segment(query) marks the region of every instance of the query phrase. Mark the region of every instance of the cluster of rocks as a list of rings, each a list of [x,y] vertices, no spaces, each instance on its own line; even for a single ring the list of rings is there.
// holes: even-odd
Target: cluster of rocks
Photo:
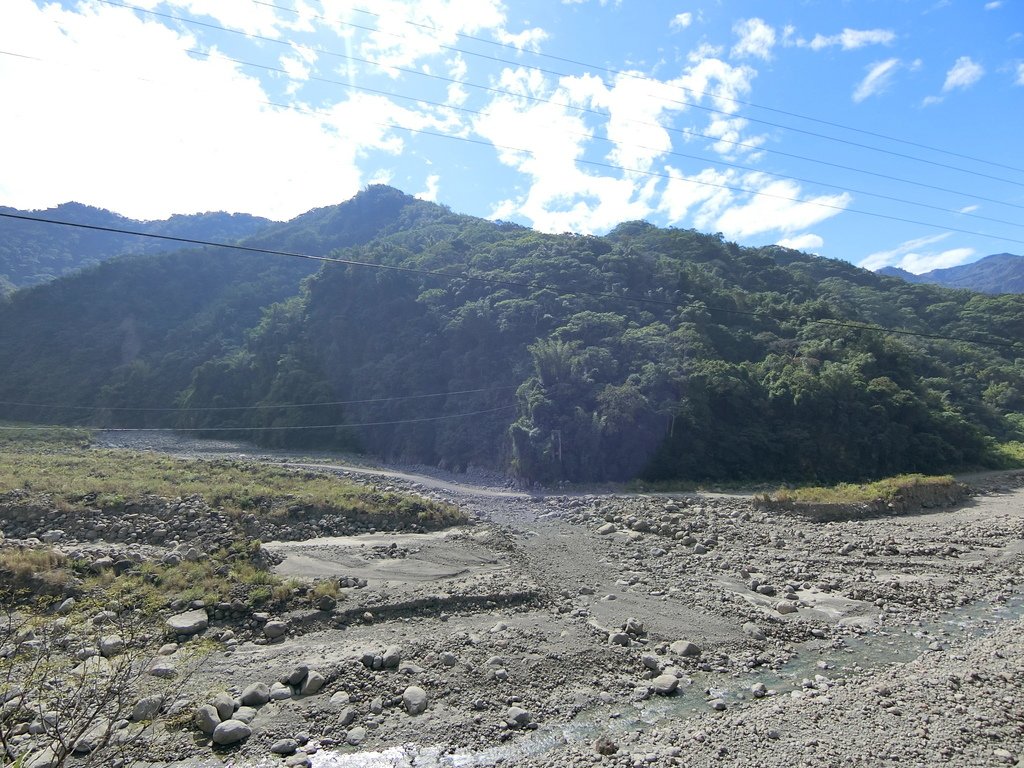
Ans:
[[[209,737],[214,746],[228,746],[244,741],[252,735],[251,723],[257,716],[261,707],[270,702],[318,694],[328,681],[324,675],[304,664],[300,664],[270,685],[263,682],[255,682],[245,687],[237,697],[225,692],[218,693],[194,711],[193,723],[200,732]],[[295,753],[301,744],[298,738],[278,741],[270,750],[276,754],[290,755]]]

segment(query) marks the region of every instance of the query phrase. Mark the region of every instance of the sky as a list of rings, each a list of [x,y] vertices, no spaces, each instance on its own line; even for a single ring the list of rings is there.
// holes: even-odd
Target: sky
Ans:
[[[37,210],[73,200],[142,220],[220,209],[286,220],[312,208],[342,202],[372,183],[386,183],[464,214],[517,222],[547,232],[605,233],[622,221],[645,219],[655,224],[713,232],[746,246],[777,244],[874,268],[894,265],[915,273],[967,263],[992,253],[1024,251],[1024,0],[701,0],[132,0],[1,0],[0,22],[0,205]]]

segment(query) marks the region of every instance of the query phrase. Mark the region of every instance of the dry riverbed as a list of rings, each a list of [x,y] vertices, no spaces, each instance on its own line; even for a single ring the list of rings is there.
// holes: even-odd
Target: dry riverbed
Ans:
[[[178,677],[152,724],[140,724],[130,757],[149,764],[362,766],[369,765],[662,765],[1015,764],[1024,751],[1024,659],[1018,615],[1024,564],[1024,473],[972,478],[977,494],[956,507],[892,516],[819,523],[760,507],[754,499],[740,497],[612,495],[544,496],[404,476],[371,478],[374,483],[457,503],[472,516],[471,525],[426,533],[377,532],[264,543],[284,576],[335,581],[342,586],[337,604],[251,618],[240,628],[210,611],[208,625],[161,659],[184,670],[199,638],[209,639],[195,673]],[[216,746],[206,732],[222,721],[240,722],[248,734],[234,745]]]

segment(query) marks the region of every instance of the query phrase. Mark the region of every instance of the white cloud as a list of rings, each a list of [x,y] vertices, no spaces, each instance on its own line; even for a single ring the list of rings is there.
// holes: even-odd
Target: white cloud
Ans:
[[[1015,84],[1020,86],[1024,86],[1024,61],[1017,64]]]
[[[968,56],[962,56],[957,59],[952,68],[948,72],[942,90],[944,94],[956,88],[968,88],[981,79],[985,72],[984,68],[975,62]]]
[[[958,213],[965,214],[973,213],[980,209],[980,205],[973,204],[965,206],[958,210]]]
[[[731,50],[731,56],[735,58],[755,57],[767,60],[771,60],[771,50],[776,42],[776,35],[774,29],[763,20],[758,17],[738,21],[733,27],[733,31],[740,39]]]
[[[815,233],[805,233],[803,234],[789,238],[783,238],[777,241],[776,245],[795,250],[814,253],[824,245],[824,239]]]
[[[578,111],[558,104],[566,96],[564,90],[561,97],[547,102],[533,101],[502,95],[495,97],[481,115],[474,120],[474,130],[495,145],[501,162],[529,178],[529,190],[519,198],[500,201],[490,215],[501,219],[516,215],[527,218],[536,229],[552,232],[573,231],[587,233],[603,231],[621,221],[646,217],[651,212],[647,200],[653,194],[656,179],[645,179],[641,184],[635,175],[601,175],[585,172],[577,164],[592,133]],[[547,98],[551,93],[540,72],[521,70],[505,70],[500,80],[500,87],[513,93]],[[570,78],[565,81],[574,98],[615,98],[615,90],[602,92],[596,77],[587,80]]]
[[[430,174],[426,180],[426,189],[415,195],[416,198],[430,202],[437,202],[439,188],[440,176],[436,174]]]
[[[987,2],[984,6],[986,10],[994,10],[1000,8],[1003,4],[1002,0],[991,0],[991,2]]]
[[[365,183],[358,162],[370,152],[401,152],[406,137],[387,127],[392,121],[411,127],[440,126],[437,117],[400,108],[383,97],[353,96],[325,110],[273,108],[259,81],[214,51],[202,59],[186,53],[198,43],[190,36],[116,7],[96,5],[69,12],[52,3],[41,8],[29,0],[4,0],[5,23],[0,26],[0,49],[30,51],[44,61],[23,61],[0,56],[0,100],[6,110],[0,129],[1,202],[24,208],[42,208],[69,200],[102,206],[136,218],[161,218],[171,214],[215,210],[245,211],[279,219],[352,196]],[[46,146],[48,172],[40,173],[38,153],[18,151],[14,148]]]
[[[540,42],[547,33],[535,28],[516,35],[505,30],[506,14],[501,0],[423,0],[413,3],[402,0],[377,0],[373,4],[375,30],[365,34],[359,47],[360,55],[379,63],[384,72],[393,76],[400,74],[396,68],[411,68],[431,57],[446,54],[446,46],[457,45],[460,34],[477,35],[489,30],[499,39],[505,36],[509,42],[518,42],[527,47]],[[345,23],[352,15],[352,4],[343,0],[324,0],[324,15],[338,34],[346,34],[349,30]]]
[[[889,250],[874,252],[863,259],[858,265],[865,269],[876,270],[886,266],[894,265],[904,256],[927,246],[935,244],[949,238],[952,233],[947,232],[939,234],[926,236],[906,241]]]
[[[743,179],[743,188],[756,190],[757,195],[747,195],[744,201],[729,207],[717,217],[713,229],[738,239],[747,238],[769,232],[780,232],[786,234],[805,229],[839,214],[852,203],[852,197],[848,192],[837,195],[823,195],[803,200],[801,187],[796,183],[786,180],[769,180],[760,174],[748,174]]]
[[[817,50],[838,45],[844,50],[852,50],[871,45],[889,45],[897,38],[892,30],[880,29],[858,30],[845,27],[840,34],[828,36],[817,34],[809,43],[802,40],[797,41],[797,46],[804,46]]]
[[[247,0],[167,0],[166,4],[184,10],[191,15],[212,18],[222,26],[249,34],[275,38],[280,37],[283,31],[293,29],[302,22],[297,22],[292,14],[287,15],[292,18],[278,17],[273,8],[268,4],[255,4]],[[151,10],[162,4],[159,0],[143,0],[133,4]]]
[[[942,252],[925,254],[911,253],[905,255],[898,263],[898,267],[914,274],[921,274],[936,269],[945,269],[966,263],[976,252],[974,248],[965,247],[950,249]]]
[[[693,20],[693,14],[690,12],[682,12],[673,17],[673,18],[670,22],[670,27],[677,29],[684,29],[690,26]]]
[[[884,92],[891,84],[893,76],[901,64],[900,58],[891,58],[886,60],[874,63],[868,67],[868,73],[855,89],[852,96],[854,102],[859,103],[870,97]]]
[[[726,118],[716,115],[711,117],[708,126],[702,133],[720,139],[711,146],[714,151],[729,158],[752,152],[766,141],[764,136],[743,137],[742,131],[749,125],[748,120],[740,117]]]
[[[512,34],[502,29],[496,30],[496,36],[501,43],[512,46],[520,50],[528,50],[534,52],[539,52],[541,43],[548,38],[548,33],[541,28],[535,27],[521,32],[517,34]]]
[[[718,110],[729,113],[736,112],[741,106],[735,102],[750,93],[752,81],[757,74],[755,70],[748,66],[733,66],[717,57],[717,50],[703,48],[689,57],[690,64],[682,75],[668,84],[682,90],[684,98],[695,103],[704,98],[701,94],[710,94],[713,105]]]

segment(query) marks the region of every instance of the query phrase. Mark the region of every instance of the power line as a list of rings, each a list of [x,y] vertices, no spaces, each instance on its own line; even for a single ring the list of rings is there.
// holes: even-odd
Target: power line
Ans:
[[[318,47],[229,28],[220,25],[147,9],[114,0],[97,0],[107,5],[207,28],[264,42],[302,48],[320,54],[377,66],[446,82],[522,98],[533,99],[537,97],[529,97],[494,88],[403,67],[385,64]],[[748,120],[837,142],[864,148],[881,153],[1010,184],[1024,187],[1024,183],[909,155],[853,142],[813,132],[747,117]],[[769,148],[737,142],[653,123],[630,120],[634,124],[656,126],[661,129],[693,135],[736,146],[761,151],[776,152]],[[459,49],[452,49],[460,52],[561,77],[567,74],[538,67],[531,67],[502,59]],[[609,115],[600,111],[541,99],[536,100],[605,117]],[[671,102],[733,117],[735,114],[688,102]],[[378,30],[347,22],[341,22],[354,27],[378,32]],[[810,158],[799,158],[814,162],[818,162]]]
[[[769,107],[727,96],[674,84],[678,90],[713,99],[719,99],[784,115],[916,147],[1009,170],[1024,172],[1021,168],[870,131],[785,110]],[[1014,184],[1020,183],[933,161],[790,126],[745,116],[749,121],[912,160]],[[647,76],[537,51],[529,51],[535,56],[653,84],[663,85]],[[459,53],[559,77],[569,74],[438,43],[440,49]],[[524,49],[505,43],[463,33],[454,33],[458,37],[488,44],[522,53]],[[407,39],[402,35],[337,19],[339,24],[366,31]],[[712,113],[733,117],[737,114],[690,102],[669,101]],[[299,11],[262,0],[250,0],[255,4],[299,15]],[[438,32],[437,27],[404,19],[406,25]],[[351,11],[381,18],[381,14],[353,7]],[[313,18],[329,22],[333,21],[322,15],[309,14]]]
[[[510,280],[377,263],[235,244],[142,232],[120,228],[64,221],[4,212],[0,212],[0,217],[26,221],[157,239],[192,245],[235,250],[266,255],[287,257],[438,278],[446,280],[460,280],[530,290],[568,290],[568,288],[535,282],[531,283]],[[805,323],[819,323],[839,327],[938,340],[955,341],[1002,348],[1024,347],[1024,342],[1006,342],[964,337],[942,335],[832,319],[806,319]],[[575,294],[588,297],[662,306],[677,309],[685,308],[677,302],[650,297],[581,290],[574,290]],[[711,306],[700,302],[700,306],[708,311],[762,318],[778,323],[786,320],[766,312]],[[800,320],[791,316],[790,320]]]
[[[604,162],[577,158],[572,162],[584,165],[674,181],[689,183],[786,201],[893,221],[949,231],[1013,243],[1024,244],[1024,240],[922,221],[898,216],[827,203],[812,199],[804,200],[796,197],[757,190],[749,188],[674,175],[667,173],[626,167]],[[422,129],[412,128],[393,123],[375,123],[382,125],[424,135],[467,142],[479,145],[536,155],[532,150],[497,144],[487,141],[461,136],[455,136]]]
[[[343,405],[371,404],[467,394],[500,391],[515,389],[520,385],[507,385],[502,386],[379,398],[320,402],[270,404],[243,406],[214,406],[193,408],[189,407],[175,408],[131,407],[82,406],[4,401],[0,401],[0,405],[18,407],[52,408],[52,409],[122,412],[148,412],[193,413],[218,411],[262,410],[294,408],[321,407]]]
[[[515,403],[494,408],[455,414],[449,414],[411,419],[344,424],[331,424],[304,426],[277,426],[243,427],[238,426],[163,428],[92,427],[87,425],[69,425],[31,426],[0,425],[0,430],[14,431],[27,430],[49,430],[57,427],[71,429],[89,429],[108,432],[231,432],[283,431],[373,427],[421,423],[468,417],[493,413],[519,407]]]
[[[929,209],[944,213],[972,218],[1015,227],[1024,227],[1024,222],[1015,222],[982,215],[945,208],[940,206],[835,184],[768,171],[719,159],[684,153],[673,150],[665,151],[633,143],[614,141],[606,137],[571,131],[570,135],[581,136],[606,143],[630,148],[657,151],[664,156],[684,158],[715,165],[744,170],[776,178],[821,186],[847,192]],[[391,97],[480,117],[486,116],[485,112],[402,94],[310,75],[308,80]],[[244,66],[257,68],[276,73],[287,74],[285,69],[224,56],[219,56],[224,60]],[[210,58],[209,53],[192,49],[190,53]],[[979,199],[997,203],[1002,201],[978,196]],[[492,147],[508,149],[517,149],[489,143]],[[1024,209],[1024,205],[1002,203],[1009,206]],[[757,190],[738,188],[753,194],[759,194]],[[288,105],[273,104],[275,106],[298,109]],[[558,104],[541,99],[536,99],[545,103]]]
[[[817,185],[838,190],[924,208],[958,216],[968,217],[1014,227],[1024,227],[1024,223],[1010,221],[850,187],[768,171],[723,160],[669,150],[659,150],[659,154],[749,171],[775,178]],[[486,116],[486,112],[441,103],[403,94],[310,75],[308,80],[408,101],[476,116]],[[795,158],[944,192],[1024,210],[1024,205],[1017,204],[851,167],[774,150],[766,150]],[[779,199],[869,215],[875,214],[839,206],[828,206],[816,201],[776,195],[749,188],[715,183],[687,178],[682,180],[760,196],[775,197]],[[468,137],[437,133],[386,123],[370,121],[371,124],[444,138],[456,139],[485,146],[534,154],[531,150],[501,145]],[[287,75],[287,71],[281,68],[224,56],[219,56],[225,61]],[[672,179],[678,178],[645,170],[622,168],[613,164],[600,164],[581,159],[574,162],[600,165],[601,167]],[[653,149],[642,145],[614,141],[605,137],[578,132],[568,133],[620,146],[642,149]],[[906,219],[906,223],[947,229],[977,236],[1001,238],[981,233]],[[566,105],[537,97],[519,96],[532,101],[571,108],[606,116],[600,111]],[[319,113],[295,105],[266,101],[266,105],[313,115]],[[41,58],[0,50],[0,55],[8,55],[43,62]],[[668,130],[711,138],[713,137],[683,129],[669,128]],[[211,53],[190,49],[188,53],[209,58]],[[487,88],[504,94],[509,92]]]

